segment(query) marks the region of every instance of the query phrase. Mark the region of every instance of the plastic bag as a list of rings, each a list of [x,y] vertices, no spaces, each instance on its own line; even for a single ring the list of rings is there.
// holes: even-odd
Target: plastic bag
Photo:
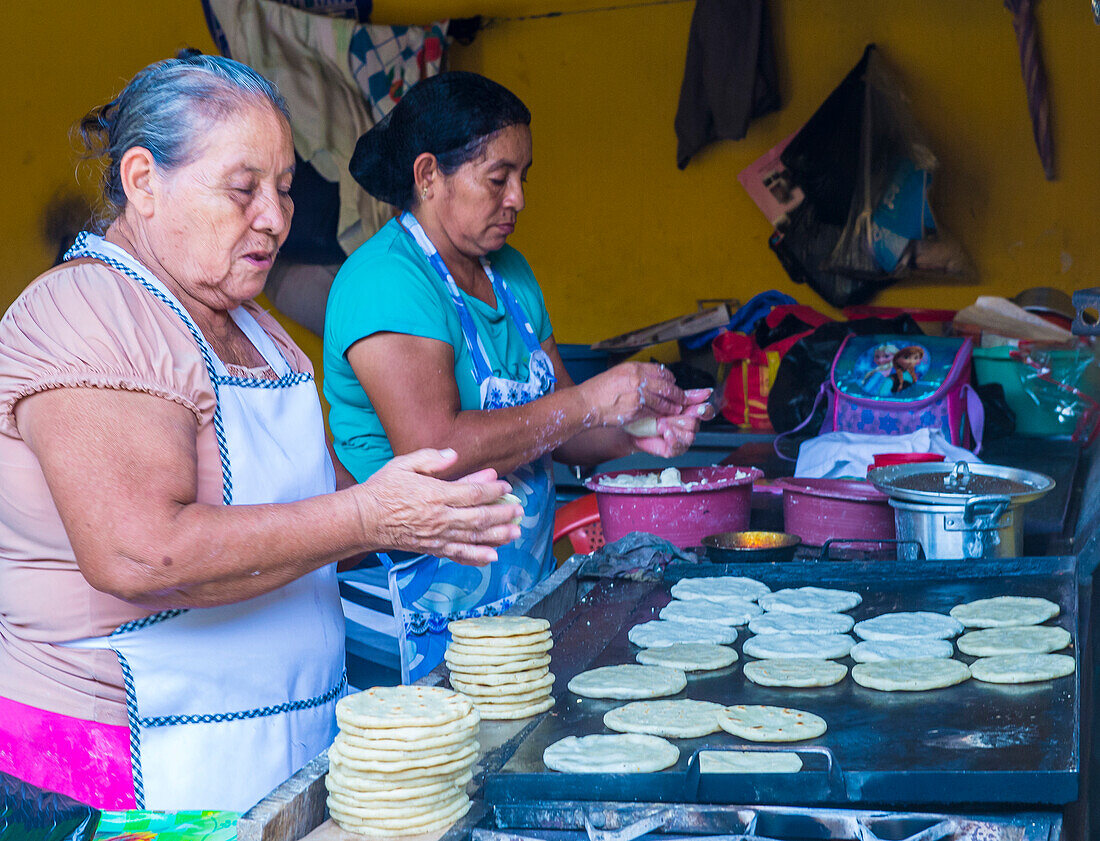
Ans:
[[[973,274],[969,261],[954,240],[937,230],[929,199],[932,177],[939,163],[912,117],[904,93],[890,75],[874,45],[869,45],[858,63],[784,149],[780,157],[793,183],[806,195],[769,242],[792,279],[807,284],[838,308],[867,301],[880,289],[915,271],[962,276]]]
[[[94,841],[171,841],[234,841],[237,837],[237,822],[240,816],[238,812],[216,811],[194,811],[160,812],[138,810],[103,812]]]
[[[858,159],[852,185],[851,203],[841,235],[823,268],[856,276],[897,275],[911,260],[910,243],[924,239],[936,229],[928,199],[933,173],[938,166],[938,161],[911,116],[906,99],[899,86],[889,74],[873,44],[864,51],[865,70],[862,76],[862,118],[859,122],[861,136],[858,145]]]
[[[1067,349],[1064,345],[1051,346],[1035,343],[1021,342],[1018,348],[1010,353],[1011,358],[1022,363],[1017,370],[1025,396],[1056,423],[1072,429],[1071,439],[1086,446],[1094,440],[1100,427],[1100,404],[1090,391],[1095,392],[1096,361],[1093,349],[1083,343]]]
[[[62,794],[45,790],[0,772],[0,837],[6,841],[89,841],[95,833],[100,815],[98,810]]]

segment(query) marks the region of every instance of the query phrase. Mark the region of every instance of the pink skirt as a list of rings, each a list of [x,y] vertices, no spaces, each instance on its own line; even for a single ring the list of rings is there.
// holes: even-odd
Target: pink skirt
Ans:
[[[103,810],[123,810],[136,808],[130,756],[130,736],[128,727],[103,724],[45,711],[0,697],[0,770],[38,787],[70,796],[77,800]]]

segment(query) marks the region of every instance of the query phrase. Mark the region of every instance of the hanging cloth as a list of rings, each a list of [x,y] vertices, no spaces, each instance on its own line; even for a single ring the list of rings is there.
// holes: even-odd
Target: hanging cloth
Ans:
[[[690,27],[684,75],[674,124],[678,140],[677,166],[684,170],[693,155],[710,143],[720,139],[739,140],[745,136],[750,121],[780,108],[778,77],[766,0],[697,0]]]
[[[1046,179],[1055,180],[1053,141],[1051,133],[1049,100],[1046,77],[1041,54],[1033,8],[1033,0],[1004,0],[1004,5],[1013,13],[1013,24],[1017,39],[1028,107],[1035,141]]]

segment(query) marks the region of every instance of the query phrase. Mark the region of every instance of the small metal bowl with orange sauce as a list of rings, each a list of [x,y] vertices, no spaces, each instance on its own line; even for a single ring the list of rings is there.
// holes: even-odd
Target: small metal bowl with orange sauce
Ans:
[[[796,535],[774,531],[733,531],[706,536],[701,540],[709,561],[719,563],[770,562],[790,561],[801,544],[801,538]]]

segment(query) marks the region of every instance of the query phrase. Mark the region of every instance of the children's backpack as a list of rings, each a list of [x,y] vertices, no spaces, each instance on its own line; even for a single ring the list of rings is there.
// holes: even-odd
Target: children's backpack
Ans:
[[[825,420],[818,434],[837,431],[871,434],[905,434],[924,428],[940,428],[952,444],[980,450],[984,413],[980,399],[970,384],[973,345],[970,339],[926,336],[925,335],[848,335],[841,345],[814,404],[814,411],[822,399],[828,400]],[[814,417],[812,410],[803,423],[788,434],[796,433]]]

